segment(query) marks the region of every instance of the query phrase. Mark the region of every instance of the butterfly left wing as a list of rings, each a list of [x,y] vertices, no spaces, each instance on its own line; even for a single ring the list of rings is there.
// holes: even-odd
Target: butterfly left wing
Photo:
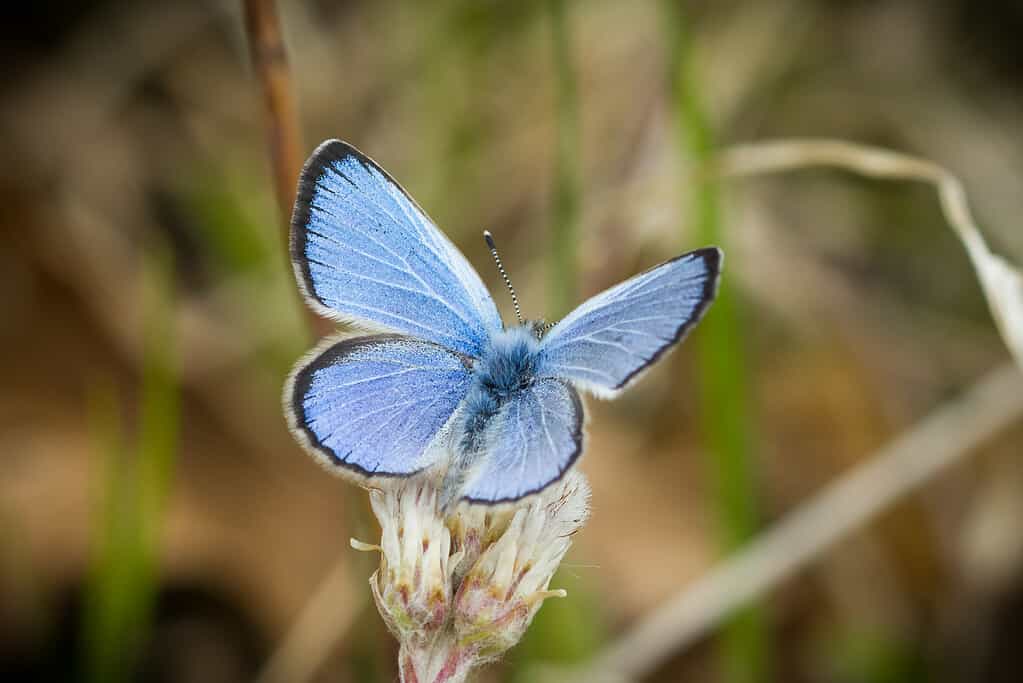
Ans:
[[[431,447],[442,443],[442,432],[467,391],[471,378],[467,359],[436,344],[398,335],[375,335],[327,342],[298,365],[285,386],[284,407],[292,431],[307,450],[329,469],[363,478],[374,476],[408,476],[432,465],[443,451]]]
[[[722,256],[718,248],[705,248],[685,254],[661,264],[589,299],[552,328],[542,341],[539,375],[564,378],[581,388],[603,397],[612,397],[627,386],[641,372],[681,339],[700,318],[716,294]]]
[[[583,410],[579,396],[572,387],[558,379],[540,379],[509,397],[488,425],[484,436],[483,457],[462,488],[462,498],[475,503],[495,504],[515,501],[542,490],[562,476],[581,454]]]
[[[342,322],[353,322],[371,330],[397,332],[437,343],[456,351],[478,357],[491,331],[502,329],[500,314],[477,273],[465,258],[390,175],[358,150],[340,140],[329,140],[320,145],[303,168],[292,220],[290,249],[297,280],[308,302],[318,313]]]

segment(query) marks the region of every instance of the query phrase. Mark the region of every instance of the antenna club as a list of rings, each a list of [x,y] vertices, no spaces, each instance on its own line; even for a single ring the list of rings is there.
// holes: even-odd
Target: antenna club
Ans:
[[[491,234],[488,230],[484,230],[484,237],[487,243],[498,270],[511,296],[514,307],[517,320],[519,324],[523,324],[519,302],[513,287],[501,261]]]

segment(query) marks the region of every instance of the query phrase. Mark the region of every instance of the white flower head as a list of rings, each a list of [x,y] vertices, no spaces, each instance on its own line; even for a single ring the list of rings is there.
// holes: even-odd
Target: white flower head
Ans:
[[[423,482],[412,481],[391,491],[370,490],[371,506],[382,527],[380,546],[359,543],[353,539],[352,546],[362,550],[377,550],[381,552],[380,566],[370,579],[371,588],[380,613],[391,632],[402,642],[411,639],[429,639],[447,622],[451,599],[450,566],[452,562],[450,534],[443,521],[435,515],[437,491]]]
[[[558,483],[516,507],[492,508],[461,503],[447,518],[439,509],[436,486],[427,480],[412,479],[392,489],[371,491],[372,506],[383,530],[379,547],[353,541],[354,548],[381,550],[381,565],[371,578],[372,591],[382,617],[400,644],[399,666],[403,683],[451,683],[464,680],[471,668],[500,656],[518,642],[545,598],[565,595],[564,590],[549,590],[549,582],[588,515],[589,488],[583,476],[573,470]]]

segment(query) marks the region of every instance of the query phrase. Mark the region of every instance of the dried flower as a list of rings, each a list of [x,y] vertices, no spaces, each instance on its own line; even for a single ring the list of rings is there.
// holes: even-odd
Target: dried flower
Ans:
[[[403,683],[453,683],[464,680],[474,667],[497,658],[518,642],[545,598],[566,595],[563,590],[548,590],[548,584],[571,543],[571,537],[584,523],[588,514],[589,489],[583,475],[572,471],[560,482],[517,507],[491,508],[461,503],[447,518],[440,512],[435,485],[427,480],[409,480],[391,489],[370,491],[372,506],[383,530],[380,546],[351,541],[356,549],[381,551],[380,567],[370,579],[372,592],[383,619],[400,643],[399,666]]]

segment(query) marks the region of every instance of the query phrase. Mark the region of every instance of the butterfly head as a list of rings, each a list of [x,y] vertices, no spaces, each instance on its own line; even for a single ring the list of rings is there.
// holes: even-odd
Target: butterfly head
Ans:
[[[554,325],[541,318],[536,320],[529,320],[524,323],[531,331],[534,337],[538,340],[542,340],[547,331]]]

